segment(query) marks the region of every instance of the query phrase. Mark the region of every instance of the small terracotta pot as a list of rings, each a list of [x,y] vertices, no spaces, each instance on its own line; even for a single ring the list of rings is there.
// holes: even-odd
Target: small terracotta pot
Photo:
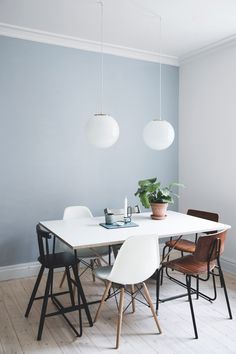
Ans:
[[[156,220],[160,220],[165,218],[168,215],[166,215],[168,204],[169,203],[151,203],[152,213],[151,218]]]

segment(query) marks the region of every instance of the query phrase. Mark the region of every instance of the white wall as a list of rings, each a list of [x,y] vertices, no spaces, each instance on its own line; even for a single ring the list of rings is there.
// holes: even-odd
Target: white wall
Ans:
[[[179,180],[186,185],[186,189],[182,191],[179,205],[180,211],[184,212],[189,208],[196,208],[209,211],[218,212],[223,223],[231,224],[232,228],[229,233],[224,256],[224,266],[232,270],[236,268],[236,45],[230,47],[218,49],[211,53],[206,54],[182,65],[180,69],[180,103],[179,126]]]

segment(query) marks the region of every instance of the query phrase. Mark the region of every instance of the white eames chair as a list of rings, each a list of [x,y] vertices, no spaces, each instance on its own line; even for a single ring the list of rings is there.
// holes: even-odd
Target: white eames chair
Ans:
[[[84,206],[69,206],[64,209],[64,213],[63,218],[65,220],[75,219],[82,218],[93,217],[92,213],[88,207]]]
[[[131,288],[131,296],[133,296],[133,284],[141,284],[143,289],[144,295],[150,308],[158,329],[159,333],[161,333],[161,329],[154,308],[149,292],[144,281],[150,277],[159,267],[160,263],[159,245],[157,236],[149,235],[145,236],[132,236],[126,240],[120,249],[114,263],[113,267],[102,267],[96,268],[94,272],[97,277],[107,282],[107,285],[103,295],[94,320],[96,323],[102,306],[107,298],[110,289],[113,283],[120,285],[120,294],[116,343],[116,350],[119,346],[121,329],[122,324],[123,310],[125,286],[130,284]]]
[[[95,281],[95,277],[93,272],[94,268],[95,260],[100,267],[101,263],[100,259],[104,259],[101,257],[108,255],[109,251],[109,247],[94,247],[93,249],[87,248],[80,250],[77,251],[78,259],[82,260],[86,258],[90,259],[90,264],[86,263],[88,262],[83,261],[87,267],[90,267],[92,271],[93,281]],[[77,219],[82,218],[92,218],[93,216],[89,208],[85,206],[68,206],[70,207],[66,207],[64,211],[63,220]],[[62,286],[65,279],[66,273],[64,273],[60,284],[60,288]]]

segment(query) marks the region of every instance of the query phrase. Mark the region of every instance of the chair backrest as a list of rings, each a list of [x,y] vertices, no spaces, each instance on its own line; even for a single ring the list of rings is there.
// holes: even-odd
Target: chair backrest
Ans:
[[[188,215],[189,215],[205,219],[212,221],[218,222],[219,220],[219,215],[217,213],[213,213],[211,212],[198,210],[192,209],[188,209],[187,214]]]
[[[105,214],[123,215],[124,215],[124,209],[121,208],[119,209],[105,208],[104,211]],[[136,206],[131,207],[131,210],[132,214],[136,214],[141,212],[140,207],[138,205],[134,205]]]
[[[137,236],[133,236],[127,239],[121,247],[117,256],[114,263],[113,267],[108,279],[113,282],[125,285],[126,284],[137,284],[144,281],[152,275],[160,265],[159,244],[157,235],[139,235]]]
[[[187,214],[192,216],[201,218],[212,221],[217,222],[219,221],[219,215],[217,213],[213,213],[211,212],[198,210],[192,209],[188,209]],[[211,231],[207,232],[204,232],[209,235],[212,234],[216,233],[216,231]]]
[[[45,256],[46,255],[50,254],[50,248],[49,241],[52,237],[51,233],[40,226],[40,224],[37,224],[36,229],[38,239],[39,253],[41,261],[43,261]]]
[[[93,216],[89,208],[85,206],[70,206],[65,208],[63,218],[65,220],[72,219],[76,219],[86,217],[93,217]]]
[[[226,238],[227,230],[224,230],[208,236],[203,236],[199,237],[199,238],[196,245],[196,249],[194,255],[193,255],[195,260],[197,261],[204,262],[217,260],[215,259],[222,254],[224,250],[224,246]]]

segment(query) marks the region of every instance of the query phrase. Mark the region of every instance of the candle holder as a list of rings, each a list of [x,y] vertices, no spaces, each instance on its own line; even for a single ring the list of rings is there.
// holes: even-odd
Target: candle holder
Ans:
[[[132,208],[133,207],[129,206],[127,208],[127,216],[124,216],[124,224],[131,223],[132,212]]]

